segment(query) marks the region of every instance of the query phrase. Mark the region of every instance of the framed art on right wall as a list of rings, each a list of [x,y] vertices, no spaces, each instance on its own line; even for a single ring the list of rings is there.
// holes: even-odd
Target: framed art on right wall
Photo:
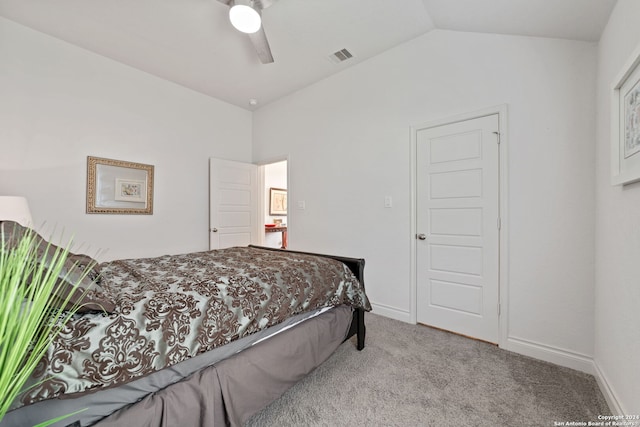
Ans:
[[[611,112],[611,155],[612,185],[624,185],[640,181],[640,46],[637,47],[614,82],[612,89]]]

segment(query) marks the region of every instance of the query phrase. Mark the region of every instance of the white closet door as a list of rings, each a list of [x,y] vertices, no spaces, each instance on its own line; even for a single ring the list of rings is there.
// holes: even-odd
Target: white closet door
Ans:
[[[499,177],[498,114],[417,131],[417,233],[416,237],[417,275],[417,322],[495,343],[499,341]]]

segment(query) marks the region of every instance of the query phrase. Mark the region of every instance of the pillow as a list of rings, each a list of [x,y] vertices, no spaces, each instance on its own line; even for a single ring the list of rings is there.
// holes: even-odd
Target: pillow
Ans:
[[[79,269],[83,272],[87,271],[87,276],[93,283],[100,284],[101,278],[101,270],[98,261],[87,255],[68,252],[67,261],[69,261]]]
[[[72,260],[78,255],[72,254],[73,255],[66,259],[63,267],[59,275],[58,286],[56,292],[56,296],[58,300],[58,308],[70,294],[69,300],[66,306],[61,307],[67,310],[77,305],[77,312],[82,313],[90,311],[103,311],[110,313],[114,311],[115,306],[112,302],[108,300],[97,280],[99,276],[95,275],[98,269],[94,268],[95,264],[88,264],[83,269],[82,264],[78,264]],[[74,291],[73,286],[78,282],[78,286]],[[85,274],[86,267],[91,270]]]
[[[58,281],[55,292],[54,306],[68,310],[77,304],[79,313],[91,311],[104,311],[109,313],[114,311],[115,305],[107,299],[101,287],[98,283],[100,278],[100,269],[96,260],[84,254],[76,254],[69,252],[58,277]],[[22,237],[29,229],[17,223],[10,221],[0,222],[0,230],[3,236],[5,244],[8,249],[15,248]],[[41,262],[47,266],[56,250],[63,250],[55,245],[49,243],[33,230],[35,236],[34,243]],[[62,308],[62,304],[70,294],[69,302]],[[79,286],[71,293],[76,282]]]

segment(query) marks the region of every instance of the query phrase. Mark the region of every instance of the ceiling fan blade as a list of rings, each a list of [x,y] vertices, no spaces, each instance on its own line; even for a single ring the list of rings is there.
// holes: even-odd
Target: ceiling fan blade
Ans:
[[[260,60],[264,64],[274,63],[274,61],[268,41],[263,27],[262,25],[256,33],[248,34]],[[252,0],[251,6],[262,16],[262,10],[271,6],[276,0]],[[217,0],[220,2],[228,6],[232,6],[235,4],[235,0]]]
[[[273,63],[274,61],[268,41],[263,26],[255,33],[248,35],[255,48],[257,53],[260,60],[263,64]]]
[[[253,7],[257,10],[263,10],[271,6],[277,0],[253,0]],[[228,6],[232,6],[232,4],[233,0],[217,0],[220,2]]]
[[[254,0],[254,2],[257,8],[258,8],[261,10],[265,9],[271,6],[277,0]]]

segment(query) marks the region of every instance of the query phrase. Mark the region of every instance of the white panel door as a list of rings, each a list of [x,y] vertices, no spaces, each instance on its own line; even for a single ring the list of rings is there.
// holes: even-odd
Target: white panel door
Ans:
[[[418,322],[494,343],[498,343],[499,331],[499,169],[498,114],[440,126],[418,130],[416,135],[417,231],[416,239],[417,315]]]
[[[210,249],[218,249],[236,246],[243,246],[258,243],[259,234],[258,219],[258,181],[257,166],[253,164],[210,158]]]

